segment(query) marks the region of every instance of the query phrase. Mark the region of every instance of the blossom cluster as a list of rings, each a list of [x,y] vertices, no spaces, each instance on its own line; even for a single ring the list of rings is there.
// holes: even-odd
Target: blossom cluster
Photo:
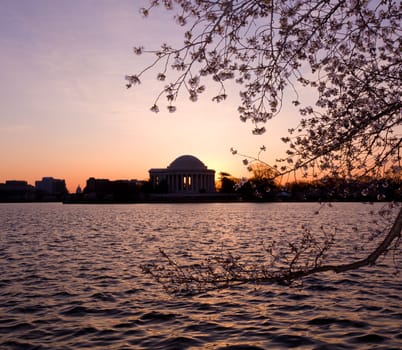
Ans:
[[[316,170],[336,176],[374,175],[380,170],[401,167],[401,104],[402,65],[400,52],[402,45],[402,3],[389,0],[349,0],[345,1],[311,0],[281,0],[277,1],[241,0],[214,1],[210,0],[150,0],[148,8],[142,9],[142,14],[147,17],[154,7],[163,6],[170,11],[174,11],[176,23],[184,29],[183,45],[176,49],[164,43],[159,50],[147,51],[142,45],[133,49],[135,54],[155,54],[155,60],[141,72],[126,77],[129,87],[140,83],[140,76],[151,69],[161,68],[157,75],[159,81],[169,81],[150,109],[158,113],[161,96],[166,96],[169,112],[177,110],[173,104],[181,92],[187,93],[190,100],[195,102],[211,81],[218,85],[213,101],[221,102],[227,99],[226,87],[230,82],[239,86],[241,104],[237,109],[240,120],[254,123],[253,133],[259,135],[266,131],[265,123],[281,112],[284,99],[293,93],[292,103],[299,108],[301,122],[282,139],[290,146],[286,156],[282,160],[282,172],[299,169],[306,174]],[[303,103],[297,91],[304,88],[316,90],[317,98],[314,105]]]

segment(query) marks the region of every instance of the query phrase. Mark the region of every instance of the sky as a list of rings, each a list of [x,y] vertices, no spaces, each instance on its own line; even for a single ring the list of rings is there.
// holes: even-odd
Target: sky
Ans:
[[[229,99],[219,104],[211,101],[213,89],[194,104],[185,96],[177,102],[177,112],[171,114],[162,106],[160,114],[149,111],[164,84],[156,80],[157,69],[144,75],[141,86],[126,89],[124,75],[137,73],[153,60],[151,55],[135,56],[132,48],[141,45],[148,49],[156,49],[164,42],[178,46],[182,41],[181,28],[174,23],[173,12],[157,10],[144,20],[138,10],[147,4],[148,0],[0,0],[0,183],[10,180],[25,180],[32,184],[46,175],[65,180],[69,191],[74,192],[78,185],[84,188],[87,178],[132,179],[147,180],[149,168],[165,168],[177,157],[187,154],[196,156],[210,169],[227,172],[237,177],[249,175],[240,157],[233,156],[229,149],[233,147],[246,154],[256,155],[261,145],[268,147],[262,159],[271,164],[284,153],[284,147],[279,139],[287,134],[287,129],[297,124],[296,111],[285,107],[281,116],[268,123],[266,133],[260,136],[252,135],[252,125],[240,121],[237,114],[238,92],[233,88],[229,88]]]

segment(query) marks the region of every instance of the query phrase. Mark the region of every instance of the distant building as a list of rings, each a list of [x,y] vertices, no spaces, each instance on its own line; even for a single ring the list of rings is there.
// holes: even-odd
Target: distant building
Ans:
[[[112,189],[111,188],[111,181],[108,179],[96,179],[92,177],[86,180],[86,186],[84,189],[84,193],[88,194],[91,193],[111,193]]]
[[[45,194],[53,196],[55,195],[57,196],[66,194],[68,192],[66,187],[65,180],[60,179],[56,179],[52,177],[43,177],[42,180],[36,181],[35,184],[35,188],[36,190]]]
[[[31,191],[33,190],[33,186],[30,185],[26,182],[28,181],[14,180],[6,180],[5,184],[3,184],[3,189],[9,191]]]
[[[139,190],[138,187],[139,183],[135,180],[120,180],[98,179],[92,177],[86,180],[86,186],[83,191],[84,199],[87,200],[98,200],[121,201],[127,201],[134,200]]]
[[[31,201],[35,200],[35,191],[33,186],[28,184],[27,181],[13,180],[7,180],[4,184],[0,184],[0,202],[27,201]]]
[[[200,193],[215,193],[215,170],[208,169],[198,158],[190,155],[184,155],[177,158],[166,168],[154,168],[149,170],[151,185],[153,189],[161,192],[189,194]]]

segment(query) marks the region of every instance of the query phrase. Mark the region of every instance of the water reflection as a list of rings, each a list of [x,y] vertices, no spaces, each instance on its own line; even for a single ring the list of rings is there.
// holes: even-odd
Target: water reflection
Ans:
[[[338,276],[328,274],[309,278],[302,285],[287,288],[274,285],[256,286],[241,286],[225,291],[208,293],[188,298],[178,298],[167,295],[159,286],[142,275],[139,265],[157,258],[156,253],[160,247],[179,257],[197,259],[212,252],[219,253],[222,249],[240,251],[251,256],[258,254],[258,242],[271,239],[284,240],[302,224],[321,225],[311,220],[324,220],[339,227],[339,257],[347,257],[351,254],[350,240],[355,238],[352,228],[359,218],[361,232],[368,232],[371,223],[360,221],[371,209],[359,204],[339,204],[315,216],[315,204],[201,204],[162,205],[66,206],[55,204],[0,204],[0,345],[6,349],[75,349],[79,348],[120,349],[142,348],[147,349],[224,348],[230,345],[235,349],[246,345],[250,348],[351,348],[400,348],[402,343],[401,328],[401,276],[394,276],[391,262],[385,259],[382,266]]]

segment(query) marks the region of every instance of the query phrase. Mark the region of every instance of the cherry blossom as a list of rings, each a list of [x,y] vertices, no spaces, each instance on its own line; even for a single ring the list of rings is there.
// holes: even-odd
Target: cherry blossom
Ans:
[[[299,124],[289,126],[288,135],[282,135],[281,139],[288,147],[285,155],[274,166],[266,165],[274,179],[291,173],[314,177],[353,179],[371,177],[401,177],[402,161],[402,104],[401,100],[402,82],[402,5],[400,1],[382,0],[149,0],[149,6],[139,11],[146,17],[151,15],[154,8],[159,6],[174,13],[173,17],[183,34],[183,44],[176,48],[164,43],[156,50],[138,46],[133,49],[135,55],[151,55],[151,63],[139,72],[126,76],[127,88],[140,84],[140,78],[148,72],[157,70],[157,80],[168,82],[154,101],[151,110],[157,112],[164,96],[169,111],[173,112],[177,109],[173,105],[180,94],[188,94],[189,99],[195,102],[206,89],[214,89],[212,101],[219,103],[225,101],[235,85],[239,89],[240,103],[236,110],[240,121],[253,123],[252,133],[258,136],[265,133],[272,118],[279,117],[287,101],[299,109]],[[219,272],[212,271],[207,263],[205,271],[197,266],[178,266],[164,251],[160,252],[169,264],[159,269],[159,265],[143,267],[144,271],[163,283],[173,281],[173,289],[184,285],[202,289],[226,287],[234,283],[278,281],[283,284],[317,272],[333,271],[337,273],[374,264],[381,255],[400,247],[402,224],[402,209],[394,202],[383,214],[386,225],[384,238],[370,254],[351,263],[325,264],[325,256],[334,243],[334,237],[324,230],[321,243],[312,236],[306,225],[298,242],[290,242],[287,251],[289,265],[284,272],[276,270],[275,263],[284,253],[280,251],[274,252],[274,246],[264,249],[273,260],[269,266],[252,266],[251,270],[237,257],[230,255],[215,262],[221,267]],[[260,154],[267,149],[263,145],[256,157],[245,156],[232,147],[231,154],[243,157],[243,164],[251,170],[261,161]],[[304,100],[301,91],[308,91],[309,100]],[[378,200],[387,199],[378,191]],[[364,189],[362,195],[366,196],[370,189]],[[382,233],[372,232],[374,239]]]
[[[319,169],[323,173],[335,176],[375,175],[401,166],[401,87],[402,77],[400,52],[402,44],[401,22],[402,10],[401,3],[390,0],[348,0],[338,1],[316,0],[309,1],[295,0],[229,0],[223,1],[201,0],[150,0],[148,8],[140,9],[145,18],[151,15],[154,8],[160,6],[174,13],[174,19],[183,32],[183,45],[175,48],[165,43],[157,50],[147,50],[141,45],[133,49],[136,55],[146,54],[154,56],[153,62],[137,74],[126,76],[129,87],[140,83],[140,77],[148,71],[161,67],[156,79],[170,81],[153,103],[159,107],[161,97],[166,96],[169,111],[176,110],[169,105],[182,93],[187,93],[191,101],[196,101],[207,85],[211,87],[211,78],[216,87],[216,93],[212,100],[219,103],[227,99],[226,84],[238,85],[241,102],[237,109],[240,121],[251,121],[254,125],[253,134],[262,135],[268,126],[263,125],[282,112],[284,98],[289,99],[299,110],[301,119],[299,125],[293,127],[288,136],[282,135],[290,150],[285,158],[281,159],[283,171]],[[302,100],[298,92],[304,88],[312,90],[317,97],[314,106]]]

